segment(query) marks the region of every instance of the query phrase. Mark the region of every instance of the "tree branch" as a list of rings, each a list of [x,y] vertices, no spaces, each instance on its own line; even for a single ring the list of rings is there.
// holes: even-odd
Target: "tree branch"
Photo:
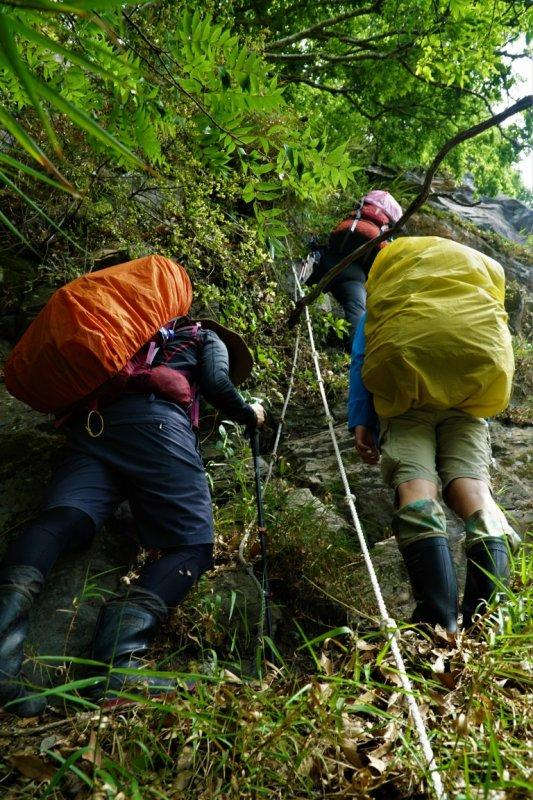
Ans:
[[[488,111],[492,116],[494,114],[492,107],[490,103],[483,94],[474,90],[459,86],[455,84],[447,84],[433,80],[426,79],[422,76],[417,74],[401,57],[398,62],[409,74],[417,80],[426,84],[445,90],[450,89],[460,94],[467,94],[478,99],[483,102]],[[499,125],[501,136],[511,144],[512,144],[512,140]]]
[[[366,51],[362,49],[358,51],[353,51],[340,55],[328,55],[323,52],[310,51],[305,53],[265,53],[265,58],[270,61],[308,61],[317,57],[328,63],[355,62],[365,60],[385,60],[397,55],[412,47],[412,42],[404,44],[393,50],[386,52],[380,52],[373,48]]]
[[[392,227],[353,251],[328,271],[310,293],[300,299],[291,313],[288,320],[289,329],[294,327],[305,307],[310,305],[324,290],[336,276],[354,261],[362,257],[378,244],[400,230],[408,219],[422,206],[429,196],[431,191],[431,183],[438,168],[448,153],[459,144],[482,133],[490,128],[503,122],[508,118],[533,106],[533,94],[524,97],[507,109],[457,134],[445,143],[434,159],[426,173],[422,189],[409,206],[400,219]]]
[[[309,27],[308,28],[275,41],[268,42],[264,45],[266,50],[283,47],[306,38],[311,34],[317,31],[356,17],[367,15],[379,10],[381,4],[381,0],[369,6],[324,20]]]

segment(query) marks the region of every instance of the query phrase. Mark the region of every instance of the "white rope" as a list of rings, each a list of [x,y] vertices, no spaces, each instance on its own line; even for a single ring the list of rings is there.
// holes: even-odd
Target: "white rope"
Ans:
[[[315,344],[312,325],[308,307],[305,306],[305,315],[312,355],[321,396],[324,407],[329,430],[345,492],[346,498],[351,514],[382,620],[382,626],[390,643],[391,651],[395,660],[402,685],[417,732],[423,753],[427,762],[436,797],[440,800],[446,800],[446,796],[424,721],[414,695],[412,684],[405,668],[398,642],[398,630],[395,620],[389,616],[357,512],[338,444],[326,395]],[[300,297],[303,295],[299,279],[293,265],[293,273]]]

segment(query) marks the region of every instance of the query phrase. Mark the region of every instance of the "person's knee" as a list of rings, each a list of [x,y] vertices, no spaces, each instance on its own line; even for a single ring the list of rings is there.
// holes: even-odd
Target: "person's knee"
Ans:
[[[437,497],[437,485],[428,480],[419,478],[401,483],[397,488],[397,506],[400,507],[419,501],[426,500],[435,500]]]
[[[492,507],[494,503],[490,489],[487,483],[483,480],[471,478],[456,478],[449,483],[444,492],[444,498],[448,506],[459,516],[463,519],[466,519],[479,510]]]
[[[94,521],[86,512],[76,508],[65,506],[58,506],[45,509],[33,524],[33,528],[43,531],[57,539],[67,539],[70,547],[84,546],[93,538],[96,528]]]
[[[192,554],[195,560],[197,572],[197,579],[205,572],[213,568],[214,564],[213,557],[214,545],[210,543],[191,546]]]

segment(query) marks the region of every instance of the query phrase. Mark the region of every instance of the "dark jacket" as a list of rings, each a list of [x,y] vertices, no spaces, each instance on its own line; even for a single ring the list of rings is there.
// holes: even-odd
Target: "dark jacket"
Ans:
[[[347,255],[369,240],[355,231],[347,236],[343,232],[342,236],[333,233],[329,238],[328,245],[320,248],[320,258],[316,260],[311,275],[307,281],[307,285],[313,285],[319,282],[327,272]],[[332,281],[331,286],[348,281],[355,281],[365,284],[367,275],[375,254],[374,253],[367,264],[367,260],[353,262],[338,276]]]
[[[215,331],[200,329],[196,345],[183,347],[189,335],[185,331],[181,336],[179,329],[171,343],[164,344],[154,359],[153,366],[165,363],[165,366],[189,373],[192,382],[198,385],[200,393],[206,400],[231,420],[246,425],[256,425],[256,415],[250,405],[245,402],[231,381],[229,359],[227,348]]]

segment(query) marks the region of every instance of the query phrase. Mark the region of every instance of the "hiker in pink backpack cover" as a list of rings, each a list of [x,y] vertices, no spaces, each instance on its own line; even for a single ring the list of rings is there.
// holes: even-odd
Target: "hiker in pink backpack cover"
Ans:
[[[382,190],[372,190],[361,199],[356,209],[333,230],[326,247],[317,249],[320,256],[315,262],[312,273],[306,283],[310,286],[318,283],[325,274],[345,257],[370,239],[375,237],[399,220],[402,215],[401,207],[389,192]],[[365,282],[374,259],[381,248],[387,245],[387,241],[383,241],[370,251],[360,260],[353,262],[330,283],[329,290],[338,303],[342,306],[346,320],[349,324],[349,335],[346,345],[347,352],[351,352],[352,343],[359,321],[365,310],[366,302]]]

